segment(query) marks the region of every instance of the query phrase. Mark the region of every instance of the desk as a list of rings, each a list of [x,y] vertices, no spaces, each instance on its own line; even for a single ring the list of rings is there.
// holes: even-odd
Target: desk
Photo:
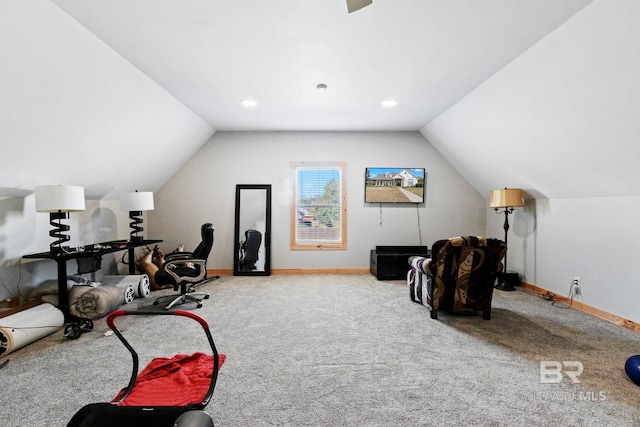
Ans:
[[[103,255],[124,250],[128,250],[129,274],[135,274],[135,261],[134,248],[162,242],[162,240],[145,240],[133,242],[128,240],[117,240],[113,241],[91,244],[76,248],[69,248],[64,251],[55,253],[49,252],[36,253],[24,255],[23,258],[34,259],[51,259],[57,262],[57,271],[59,304],[58,308],[63,312],[66,320],[70,318],[67,284],[67,261],[74,259],[89,258],[100,259]]]

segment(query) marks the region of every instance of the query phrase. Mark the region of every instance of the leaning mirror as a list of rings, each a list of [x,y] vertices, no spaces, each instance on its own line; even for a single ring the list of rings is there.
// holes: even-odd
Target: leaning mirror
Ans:
[[[270,275],[270,240],[271,218],[271,185],[237,185],[235,200],[235,219],[234,270],[234,275]]]

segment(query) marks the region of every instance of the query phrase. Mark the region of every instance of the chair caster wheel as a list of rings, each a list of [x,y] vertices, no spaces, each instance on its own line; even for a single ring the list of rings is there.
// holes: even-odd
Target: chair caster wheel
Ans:
[[[206,294],[204,297],[204,299],[209,299],[210,295]]]
[[[80,337],[82,333],[81,327],[77,324],[70,324],[65,327],[64,333],[64,337],[70,339],[76,339]]]
[[[197,308],[201,308],[202,306],[201,302],[200,304],[199,302],[196,307]]]
[[[155,306],[160,304],[159,303],[157,300],[153,302],[154,307]]]
[[[94,325],[91,319],[82,319],[78,324],[81,333],[89,332],[93,330]]]

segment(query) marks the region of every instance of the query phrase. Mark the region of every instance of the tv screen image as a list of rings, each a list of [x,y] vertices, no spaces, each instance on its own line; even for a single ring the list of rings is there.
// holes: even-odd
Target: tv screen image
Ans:
[[[425,178],[425,168],[390,168],[368,167],[365,170],[365,203],[424,203]]]

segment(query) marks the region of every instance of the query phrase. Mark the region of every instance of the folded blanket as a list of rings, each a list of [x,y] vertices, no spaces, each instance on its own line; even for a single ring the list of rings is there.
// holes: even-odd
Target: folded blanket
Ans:
[[[75,286],[70,290],[69,301],[69,310],[71,314],[75,316],[94,320],[105,316],[115,310],[126,301],[123,291],[116,286],[110,285],[103,285],[98,287],[84,286]]]
[[[196,403],[202,403],[211,382],[213,361],[213,355],[197,352],[191,355],[179,354],[171,358],[155,358],[139,373],[132,391],[122,402],[118,403],[119,406],[185,406]],[[226,355],[220,354],[218,359],[220,368],[226,359]],[[124,391],[122,390],[113,401],[117,401]]]

